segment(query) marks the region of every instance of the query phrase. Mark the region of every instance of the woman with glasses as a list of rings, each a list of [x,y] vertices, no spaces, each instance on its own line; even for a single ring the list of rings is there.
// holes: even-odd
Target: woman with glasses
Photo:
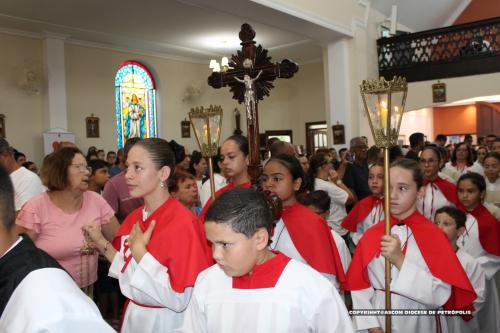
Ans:
[[[483,167],[476,161],[475,163],[473,160],[473,151],[465,142],[461,142],[455,146],[455,148],[451,156],[451,160],[445,164],[443,172],[449,175],[453,175],[455,182],[462,175],[469,172],[476,172],[482,175],[484,174]]]
[[[81,228],[86,224],[92,224],[100,227],[107,240],[112,240],[119,226],[112,209],[100,195],[92,191],[88,191],[88,184],[91,171],[82,152],[76,148],[68,147],[59,149],[46,158],[41,169],[41,176],[43,184],[47,187],[47,191],[29,200],[22,208],[17,217],[16,223],[20,232],[27,234],[34,242],[36,246],[51,255],[73,278],[80,288],[91,294],[91,287],[97,279],[97,263],[98,255],[97,251],[82,251],[91,248],[84,236]]]
[[[431,146],[425,146],[420,156],[420,162],[421,168],[424,174],[424,179],[423,194],[417,200],[417,208],[420,213],[433,222],[437,209],[451,204],[455,206],[458,204],[458,198],[456,194],[456,186],[449,181],[444,179],[440,176],[439,171],[443,163],[440,152],[437,147]]]

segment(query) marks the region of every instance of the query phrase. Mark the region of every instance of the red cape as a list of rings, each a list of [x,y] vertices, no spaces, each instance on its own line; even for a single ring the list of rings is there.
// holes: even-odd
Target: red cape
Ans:
[[[320,272],[335,275],[340,284],[341,289],[346,280],[344,271],[335,241],[325,220],[301,204],[296,203],[290,206],[283,207],[282,218],[292,241],[297,250],[310,266]]]
[[[215,196],[217,197],[223,193],[237,187],[240,188],[248,188],[253,184],[249,181],[245,182],[238,185],[234,185],[234,183],[230,182],[226,185],[215,192]],[[199,216],[200,221],[204,222],[205,218],[205,215],[207,210],[210,206],[212,202],[212,198],[210,197],[205,204]]]
[[[201,224],[193,214],[179,202],[170,196],[146,221],[142,221],[142,206],[130,213],[118,230],[112,245],[119,251],[122,236],[129,235],[134,224],[138,222],[144,232],[153,220],[157,221],[147,248],[148,252],[167,268],[172,289],[181,294],[188,287],[193,287],[198,274],[213,263],[208,260],[212,253],[207,253],[208,247],[203,228]]]
[[[443,179],[438,176],[434,180],[430,181],[425,181],[425,186],[429,183],[436,185],[450,203],[454,204],[456,207],[459,203],[457,192],[456,185],[448,181]]]
[[[500,256],[500,224],[498,219],[493,215],[488,210],[484,205],[480,204],[472,211],[467,211],[463,205],[460,205],[459,208],[475,217],[478,224],[479,240],[481,245],[485,251],[496,256]]]
[[[356,204],[342,222],[341,226],[346,229],[352,232],[356,232],[358,224],[364,220],[370,213],[376,205],[382,202],[382,199],[374,195],[369,196],[364,198]],[[376,221],[377,224],[380,221]]]
[[[417,211],[403,221],[401,221],[391,216],[391,226],[402,223],[407,225],[412,231],[419,249],[432,275],[448,284],[452,285],[452,291],[449,299],[443,306],[444,309],[451,310],[473,310],[473,302],[477,296],[468,278],[447,238],[443,232]],[[381,238],[384,234],[384,222],[381,222],[367,230],[363,237],[359,241],[347,274],[346,290],[359,290],[369,288],[371,285],[368,274],[368,265],[374,258],[380,256],[380,242]],[[470,320],[472,316],[462,316],[466,320]]]

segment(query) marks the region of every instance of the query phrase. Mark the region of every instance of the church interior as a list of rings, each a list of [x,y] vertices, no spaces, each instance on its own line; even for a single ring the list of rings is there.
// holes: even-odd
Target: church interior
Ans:
[[[68,315],[50,322],[63,330],[49,332],[500,332],[500,0],[0,0],[0,332],[47,332],[27,327],[57,316],[58,306],[67,304]],[[419,315],[353,315],[352,310],[400,309],[422,311]],[[23,268],[24,280],[5,286],[9,260]],[[42,262],[27,273],[17,252],[25,251]],[[201,109],[221,118],[221,124],[207,120],[198,127],[193,119]],[[245,291],[259,295],[256,307],[247,311]],[[210,154],[198,142],[221,137]],[[45,285],[32,302],[23,289]],[[29,320],[20,323],[18,309],[25,306]],[[443,324],[435,310],[449,311]],[[39,309],[55,307],[53,316]],[[272,299],[261,308],[260,297]],[[262,322],[251,319],[251,314],[265,318]],[[463,321],[451,311],[463,311]],[[237,244],[246,244],[237,256]]]
[[[139,61],[152,73],[156,87],[156,124],[158,136],[169,140],[174,139],[191,151],[198,148],[194,137],[182,138],[181,121],[185,120],[190,109],[198,106],[221,105],[224,111],[221,139],[229,136],[235,128],[233,112],[236,107],[241,113],[245,107],[233,100],[228,88],[214,89],[207,85],[210,60],[230,56],[240,49],[238,33],[242,24],[248,22],[256,32],[255,41],[267,49],[273,63],[289,59],[299,64],[299,70],[292,79],[276,79],[270,95],[259,102],[259,116],[260,134],[269,131],[291,131],[293,144],[306,147],[306,124],[319,122],[327,138],[327,146],[333,146],[331,125],[344,124],[347,139],[360,134],[371,138],[359,91],[361,80],[378,77],[377,40],[384,29],[391,28],[392,5],[397,5],[397,33],[424,31],[499,16],[496,1],[445,1],[416,4],[410,1],[324,1],[313,4],[303,1],[233,1],[229,4],[223,1],[170,1],[150,0],[141,5],[128,1],[87,2],[27,1],[3,1],[0,5],[0,35],[3,51],[0,56],[6,66],[0,78],[2,95],[0,107],[7,140],[38,164],[46,153],[43,144],[43,132],[72,133],[77,146],[84,150],[93,145],[106,150],[117,150],[117,128],[115,114],[115,78],[120,65],[126,61]],[[458,139],[465,134],[476,134],[478,125],[476,101],[498,105],[498,72],[456,77],[445,76],[410,82],[406,106],[407,113],[402,122],[399,140],[408,146],[408,136],[418,129],[431,141],[439,132]],[[100,132],[98,137],[87,137],[86,132],[86,117],[99,117]],[[446,84],[446,99],[442,102],[433,102],[432,85],[439,82]],[[434,15],[426,15],[430,5]],[[245,119],[241,125],[245,133]],[[335,144],[337,149],[347,146]]]

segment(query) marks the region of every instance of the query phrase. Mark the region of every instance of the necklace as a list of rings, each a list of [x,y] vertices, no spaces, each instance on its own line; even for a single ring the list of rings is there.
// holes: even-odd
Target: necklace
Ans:
[[[271,249],[275,250],[277,246],[279,241],[282,234],[285,229],[285,225],[283,221],[284,220],[281,220],[283,225],[279,233],[275,243],[274,242],[270,245]],[[274,248],[273,246],[274,244]]]

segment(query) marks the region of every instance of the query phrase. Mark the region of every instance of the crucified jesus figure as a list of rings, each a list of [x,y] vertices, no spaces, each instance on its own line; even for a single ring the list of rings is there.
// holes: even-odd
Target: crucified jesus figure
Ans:
[[[255,93],[253,87],[253,83],[259,78],[262,73],[262,70],[260,70],[256,77],[252,78],[247,74],[244,75],[243,79],[239,79],[239,78],[235,76],[234,79],[240,82],[245,84],[245,91],[244,96],[246,109],[247,113],[247,117],[248,121],[253,121],[253,114],[252,110],[255,110],[255,104],[256,102],[255,97]]]

